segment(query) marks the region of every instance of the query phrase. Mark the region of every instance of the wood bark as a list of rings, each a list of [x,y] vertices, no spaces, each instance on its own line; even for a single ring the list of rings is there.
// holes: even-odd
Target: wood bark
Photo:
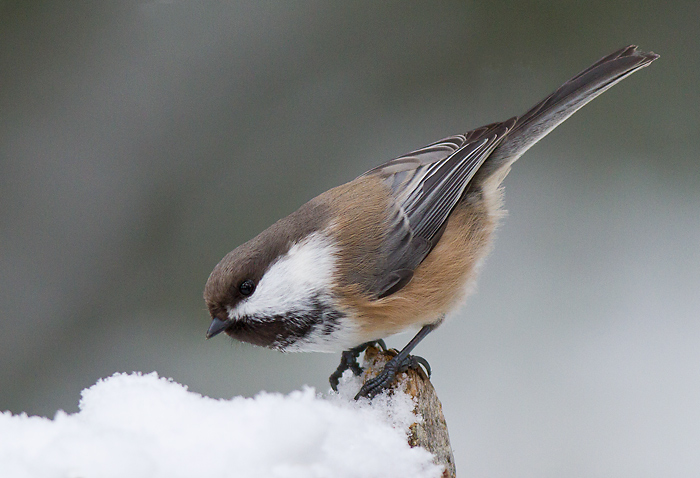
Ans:
[[[415,413],[423,419],[419,422],[412,424],[410,428],[409,444],[413,447],[420,446],[434,454],[434,462],[444,466],[443,478],[454,478],[456,474],[453,453],[451,448],[447,426],[443,413],[441,403],[427,375],[421,367],[399,374],[392,387],[403,386],[398,384],[405,384],[405,392],[414,398],[416,402]],[[377,375],[388,361],[397,354],[396,350],[383,351],[376,347],[369,347],[365,352],[363,364],[365,371],[363,375],[363,382]]]

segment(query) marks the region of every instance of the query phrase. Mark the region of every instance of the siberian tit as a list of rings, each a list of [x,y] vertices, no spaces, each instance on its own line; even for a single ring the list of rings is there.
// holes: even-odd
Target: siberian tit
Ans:
[[[212,319],[207,339],[223,332],[236,339],[282,351],[343,352],[341,364],[330,379],[334,389],[342,371],[349,368],[359,374],[356,358],[367,344],[413,327],[421,327],[416,336],[391,360],[377,377],[365,383],[357,396],[374,396],[393,381],[398,371],[425,361],[409,354],[419,341],[440,324],[445,315],[460,305],[473,286],[483,260],[491,248],[492,235],[501,215],[502,189],[500,185],[515,161],[528,149],[585,104],[637,70],[651,64],[659,55],[637,51],[636,46],[629,46],[607,56],[587,68],[521,116],[440,140],[376,167],[352,181],[321,194],[224,257],[212,271],[203,294]]]

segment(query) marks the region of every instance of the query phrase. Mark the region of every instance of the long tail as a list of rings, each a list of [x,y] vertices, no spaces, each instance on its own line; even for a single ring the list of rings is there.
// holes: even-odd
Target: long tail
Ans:
[[[516,120],[516,124],[483,165],[479,173],[487,177],[504,167],[508,167],[533,145],[582,107],[590,101],[623,79],[640,69],[647,66],[660,56],[656,54],[637,51],[636,45],[630,45],[603,58],[565,83],[557,90]]]

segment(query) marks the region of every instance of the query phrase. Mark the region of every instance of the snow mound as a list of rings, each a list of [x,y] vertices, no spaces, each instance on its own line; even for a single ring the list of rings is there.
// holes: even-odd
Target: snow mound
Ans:
[[[328,477],[439,477],[442,468],[432,463],[432,455],[424,449],[408,447],[407,429],[415,420],[412,398],[402,393],[377,397],[370,406],[366,401],[354,402],[349,391],[322,396],[309,387],[285,395],[262,392],[253,398],[213,399],[188,391],[185,386],[154,374],[116,374],[83,391],[78,414],[56,413],[54,419],[5,412],[0,415],[0,474],[3,478],[46,477],[86,478],[262,477],[299,478]]]

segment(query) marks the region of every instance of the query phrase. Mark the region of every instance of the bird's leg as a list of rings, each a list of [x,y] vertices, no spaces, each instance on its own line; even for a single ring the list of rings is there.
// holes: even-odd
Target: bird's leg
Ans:
[[[372,398],[381,392],[383,389],[388,388],[395,379],[397,374],[412,368],[416,368],[422,365],[426,368],[426,372],[430,375],[430,367],[428,363],[424,358],[410,355],[410,353],[421,340],[439,325],[439,323],[423,326],[415,336],[397,355],[387,362],[381,372],[375,377],[365,382],[361,389],[355,397],[356,400],[362,397]]]
[[[351,369],[355,376],[361,375],[362,371],[357,359],[361,353],[365,351],[369,346],[376,345],[380,347],[384,351],[388,350],[385,343],[381,338],[379,340],[367,342],[346,351],[342,352],[340,363],[335,372],[328,378],[332,389],[336,391],[341,377],[345,370]]]

